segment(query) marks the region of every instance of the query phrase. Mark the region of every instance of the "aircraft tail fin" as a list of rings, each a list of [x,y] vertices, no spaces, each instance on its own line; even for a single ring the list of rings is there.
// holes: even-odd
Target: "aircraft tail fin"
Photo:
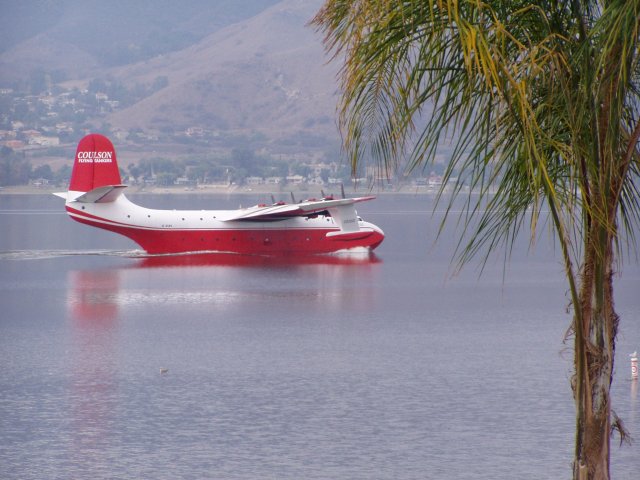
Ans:
[[[110,140],[106,137],[102,135],[93,133],[83,137],[78,144],[69,187],[69,191],[78,192],[89,192],[95,189],[108,186],[117,187],[121,186],[121,178],[118,167],[115,150]]]

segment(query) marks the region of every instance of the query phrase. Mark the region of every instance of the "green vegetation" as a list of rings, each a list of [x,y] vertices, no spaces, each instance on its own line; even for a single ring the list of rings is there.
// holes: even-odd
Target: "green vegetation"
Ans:
[[[24,155],[16,153],[11,149],[7,147],[0,147],[0,186],[14,185],[21,184],[26,184],[32,175],[32,167],[30,163],[24,159]]]
[[[319,178],[327,184],[330,178],[347,185],[351,178],[351,172],[347,165],[315,164],[313,168],[302,160],[285,160],[257,154],[249,147],[236,147],[228,154],[193,154],[177,158],[170,158],[158,156],[146,158],[137,163],[121,165],[121,177],[132,184],[142,184],[146,183],[167,186],[177,184],[195,185],[200,184],[223,183],[243,185],[249,176],[264,179],[278,179],[278,184],[285,185],[287,175],[301,175],[308,180],[315,180]],[[33,167],[23,151],[17,151],[5,146],[0,148],[0,186],[23,185],[35,181],[45,181],[52,185],[65,186],[70,178],[72,163],[68,163],[54,171],[48,163]],[[69,148],[53,147],[39,152],[40,155],[49,155],[64,156],[69,154]]]
[[[10,148],[6,147],[0,147],[0,186],[26,185],[31,181],[44,181],[53,185],[66,185],[71,175],[71,165],[65,165],[55,171],[47,163],[34,168],[22,152],[16,152]]]
[[[562,253],[573,313],[575,375],[572,382],[576,411],[574,479],[609,479],[610,437],[615,429],[625,438],[624,427],[612,411],[610,395],[618,318],[614,308],[613,275],[623,259],[623,252],[637,250],[634,234],[640,224],[640,150],[640,0],[606,2],[578,0],[568,2],[441,1],[410,2],[327,0],[313,22],[326,33],[325,45],[344,61],[340,122],[347,151],[354,167],[369,153],[386,172],[408,151],[411,168],[431,163],[440,142],[455,132],[455,145],[445,177],[452,180],[454,169],[460,171],[454,198],[463,192],[461,183],[467,181],[479,195],[463,195],[466,208],[462,218],[466,228],[459,259],[462,265],[483,250],[486,255],[502,243],[507,251],[526,222],[536,236],[544,210],[550,211],[550,222]],[[421,113],[431,110],[432,114],[417,128]]]

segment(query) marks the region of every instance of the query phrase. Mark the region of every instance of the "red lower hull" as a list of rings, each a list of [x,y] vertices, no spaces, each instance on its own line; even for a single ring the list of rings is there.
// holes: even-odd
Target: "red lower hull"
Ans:
[[[363,232],[356,236],[339,238],[327,237],[327,233],[336,231],[332,229],[209,229],[150,229],[120,224],[116,225],[98,222],[90,218],[73,216],[75,221],[114,232],[129,238],[150,254],[161,254],[206,251],[232,252],[246,254],[274,255],[291,254],[321,254],[360,247],[375,249],[385,237],[377,231]]]

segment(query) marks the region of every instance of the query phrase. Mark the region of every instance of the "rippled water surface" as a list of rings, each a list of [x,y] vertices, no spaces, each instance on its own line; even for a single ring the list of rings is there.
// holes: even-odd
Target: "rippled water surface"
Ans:
[[[574,413],[569,384],[572,350],[562,342],[570,320],[558,251],[543,238],[530,253],[527,238],[518,244],[504,273],[499,252],[480,278],[475,264],[454,276],[447,275],[454,242],[450,230],[433,246],[441,214],[432,215],[428,196],[383,196],[359,207],[360,215],[384,228],[387,238],[375,255],[335,256],[290,260],[214,255],[147,257],[127,239],[80,225],[67,218],[55,196],[0,196],[0,479],[76,478],[349,479],[570,479],[573,443]],[[613,393],[614,408],[637,441],[629,447],[612,442],[612,474],[615,479],[635,479],[640,469],[640,405],[637,382],[630,382],[629,352],[640,349],[640,268],[629,263],[616,281],[617,309],[622,316]],[[265,199],[242,197],[144,196],[133,200],[161,208],[232,208]]]

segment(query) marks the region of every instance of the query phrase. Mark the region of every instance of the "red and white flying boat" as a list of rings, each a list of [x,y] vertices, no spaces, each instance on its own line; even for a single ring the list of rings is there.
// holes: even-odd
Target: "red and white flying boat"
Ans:
[[[271,205],[259,205],[239,210],[160,210],[146,208],[135,204],[126,198],[117,163],[114,147],[107,137],[97,134],[88,134],[78,144],[68,192],[55,193],[66,200],[66,209],[71,218],[81,223],[115,232],[130,238],[150,254],[161,254],[210,251],[268,255],[295,254],[322,254],[365,247],[373,250],[384,240],[384,233],[379,227],[363,220],[356,213],[355,204],[375,198],[371,196],[354,198],[311,200],[288,204],[281,202]]]

